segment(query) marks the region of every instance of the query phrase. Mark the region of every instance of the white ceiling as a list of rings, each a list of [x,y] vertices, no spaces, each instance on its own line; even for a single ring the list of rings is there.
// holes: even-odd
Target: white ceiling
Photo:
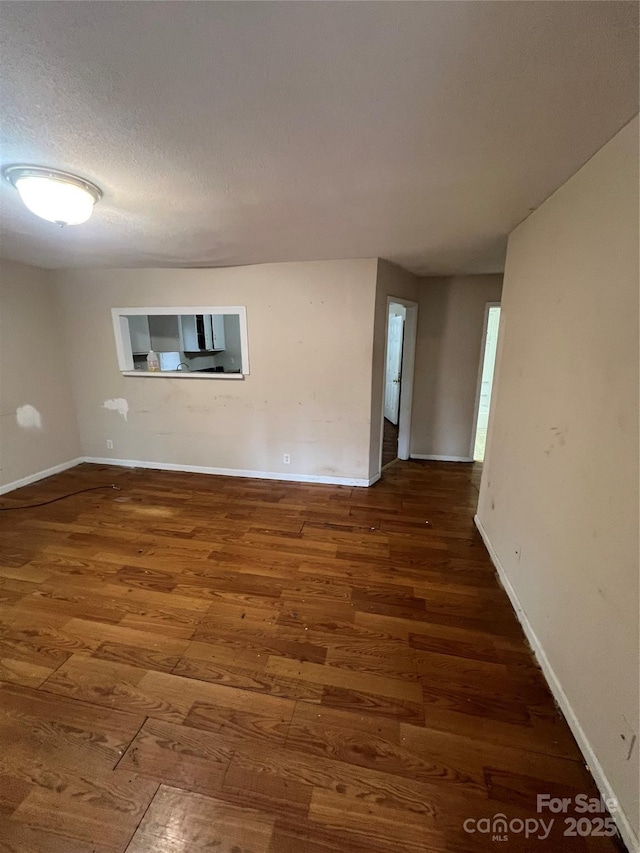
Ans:
[[[3,256],[42,266],[215,266],[277,261],[382,256],[418,273],[482,273],[502,270],[507,233],[572,174],[638,110],[638,5],[630,2],[4,2],[0,8],[2,83],[0,89],[1,165],[21,162],[62,168],[93,180],[105,193],[88,224],[60,229],[29,214],[6,181],[0,189]]]

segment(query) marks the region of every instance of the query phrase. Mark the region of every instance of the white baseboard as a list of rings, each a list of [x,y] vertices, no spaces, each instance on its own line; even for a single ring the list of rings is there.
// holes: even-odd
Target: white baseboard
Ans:
[[[288,482],[310,483],[362,487],[371,486],[380,479],[380,473],[371,478],[354,478],[296,474],[287,474],[276,472],[255,471],[240,469],[231,469],[179,464],[93,457],[79,457],[4,485],[0,486],[0,495],[4,494],[64,471],[83,463],[103,464],[124,467],[135,467],[160,470],[165,470],[260,479],[278,480]]]
[[[412,454],[410,455],[410,459],[449,462],[461,462],[468,463],[474,461],[472,457],[464,456],[431,455],[427,454]]]
[[[369,479],[297,474],[288,474],[277,472],[253,471],[254,470],[220,468],[195,465],[182,465],[174,463],[150,462],[137,460],[91,457],[84,457],[81,461],[95,464],[112,465],[121,467],[140,468],[227,476],[232,477],[277,480],[289,482],[310,483],[349,486],[366,487],[371,485],[379,479],[379,475]]]
[[[509,598],[520,623],[554,697],[566,720],[600,791],[604,799],[618,799],[578,719],[560,682],[547,657],[543,647],[532,626],[477,514],[474,521],[488,551],[501,583]],[[624,842],[631,853],[640,853],[639,840],[625,813],[619,807],[613,817]]]
[[[78,458],[62,463],[42,471],[37,472],[15,481],[0,486],[0,495],[2,495],[33,483],[51,476],[69,469],[85,461],[83,457]]]

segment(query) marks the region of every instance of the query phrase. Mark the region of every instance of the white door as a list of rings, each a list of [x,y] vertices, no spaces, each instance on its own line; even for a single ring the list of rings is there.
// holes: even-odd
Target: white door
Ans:
[[[390,314],[388,320],[386,373],[384,407],[384,417],[394,424],[398,425],[401,381],[401,377],[404,319],[401,315]]]

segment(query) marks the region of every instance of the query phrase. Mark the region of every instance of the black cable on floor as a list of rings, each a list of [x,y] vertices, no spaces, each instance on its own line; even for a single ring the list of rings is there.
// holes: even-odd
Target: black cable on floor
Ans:
[[[107,489],[120,490],[122,488],[114,484],[91,487],[83,489],[64,495],[54,498],[50,500],[32,504],[26,504],[18,506],[0,506],[0,511],[6,511],[35,508],[47,505],[76,495],[95,490]]]

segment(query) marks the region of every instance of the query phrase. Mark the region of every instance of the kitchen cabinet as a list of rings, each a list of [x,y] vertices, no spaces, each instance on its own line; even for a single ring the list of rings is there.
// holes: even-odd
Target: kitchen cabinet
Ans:
[[[213,350],[225,350],[225,338],[224,315],[211,315],[212,321]]]
[[[133,354],[147,354],[151,348],[151,338],[149,326],[149,318],[145,315],[130,315],[128,318],[129,329],[131,344]]]
[[[179,319],[177,315],[148,315],[148,320],[151,339],[151,345],[154,351],[158,353],[165,352],[175,352],[180,350]]]
[[[181,347],[182,351],[191,353],[225,350],[224,315],[218,314],[201,314],[197,315],[179,315],[179,322]]]

